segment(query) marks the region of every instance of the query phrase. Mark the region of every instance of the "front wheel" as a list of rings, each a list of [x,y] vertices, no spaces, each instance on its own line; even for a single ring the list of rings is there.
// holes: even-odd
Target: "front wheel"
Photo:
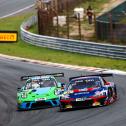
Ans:
[[[66,110],[64,108],[63,105],[60,104],[59,107],[59,111],[62,112]]]

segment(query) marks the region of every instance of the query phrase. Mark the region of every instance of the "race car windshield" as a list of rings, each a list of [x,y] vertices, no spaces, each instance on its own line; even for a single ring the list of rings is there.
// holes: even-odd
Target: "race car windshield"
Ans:
[[[71,81],[69,87],[68,86],[69,90],[79,89],[90,88],[94,88],[102,86],[101,85],[101,80],[98,78],[83,78],[85,79],[80,79]]]
[[[39,79],[31,80],[30,82],[26,82],[25,90],[26,89],[33,89],[45,87],[52,87],[56,86],[56,82],[55,79],[51,78],[43,78]]]

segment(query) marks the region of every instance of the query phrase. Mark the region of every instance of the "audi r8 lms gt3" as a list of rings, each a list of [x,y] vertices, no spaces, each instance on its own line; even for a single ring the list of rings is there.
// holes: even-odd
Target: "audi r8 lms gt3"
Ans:
[[[70,78],[70,82],[66,88],[65,90],[64,88],[64,92],[60,97],[60,109],[61,111],[72,108],[90,107],[93,106],[100,106],[107,105],[113,102],[117,99],[117,95],[116,86],[114,83],[115,82],[109,82],[104,79],[104,77],[112,76],[112,74],[101,74],[97,75],[91,75],[75,77]]]
[[[22,88],[18,88],[17,97],[17,109],[20,110],[26,110],[39,108],[48,107],[52,107],[59,106],[59,99],[58,94],[61,90],[62,84],[63,83],[57,82],[56,77],[62,77],[65,75],[62,73],[53,73],[55,74],[38,75],[26,76],[22,76],[21,79],[26,81],[24,86]]]

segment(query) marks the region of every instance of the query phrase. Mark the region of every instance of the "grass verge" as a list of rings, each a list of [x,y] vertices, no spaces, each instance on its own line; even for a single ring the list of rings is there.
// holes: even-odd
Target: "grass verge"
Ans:
[[[51,62],[55,62],[67,64],[71,64],[83,66],[89,66],[105,68],[115,69],[124,70],[126,71],[126,60],[120,60],[107,58],[92,56],[80,54],[67,52],[63,51],[59,51],[46,48],[44,48],[33,46],[24,42],[20,39],[20,34],[19,34],[18,41],[17,43],[0,43],[0,53],[10,55],[22,57],[39,60],[47,61]],[[25,12],[20,15],[18,15],[11,17],[3,19],[0,19],[0,30],[16,30],[19,32],[21,23],[25,20],[29,18],[28,17],[32,15],[33,13],[30,12],[30,13]]]

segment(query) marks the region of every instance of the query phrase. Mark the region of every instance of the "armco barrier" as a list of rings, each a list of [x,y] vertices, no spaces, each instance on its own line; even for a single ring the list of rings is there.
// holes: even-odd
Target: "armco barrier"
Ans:
[[[53,49],[62,50],[71,52],[75,52],[85,54],[100,56],[108,57],[113,58],[122,59],[126,59],[126,46],[115,45],[107,44],[102,44],[93,42],[83,41],[67,39],[54,37],[45,36],[34,34],[30,32],[27,31],[27,27],[29,27],[35,23],[37,22],[36,17],[32,16],[34,17],[31,18],[27,21],[22,24],[20,30],[21,28],[21,37],[24,41],[33,45],[44,47],[50,48]]]

